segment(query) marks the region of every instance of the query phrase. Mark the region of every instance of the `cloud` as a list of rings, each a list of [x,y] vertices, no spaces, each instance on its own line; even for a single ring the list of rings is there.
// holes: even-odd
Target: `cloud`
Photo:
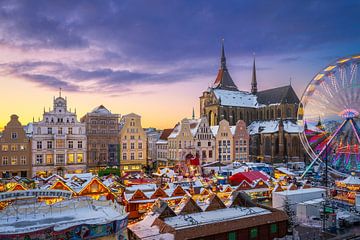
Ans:
[[[79,91],[79,87],[75,85],[52,76],[50,76],[39,74],[22,74],[18,76],[31,82],[33,82],[38,83],[40,87],[45,87],[53,89],[57,89],[61,88],[65,90],[70,92]]]

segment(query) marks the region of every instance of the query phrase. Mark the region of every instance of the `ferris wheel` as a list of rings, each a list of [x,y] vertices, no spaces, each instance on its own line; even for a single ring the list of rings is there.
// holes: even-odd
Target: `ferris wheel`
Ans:
[[[360,63],[360,55],[357,55],[339,59],[322,70],[314,77],[307,87],[302,97],[298,112],[298,124],[304,129],[299,136],[308,154],[310,155],[312,162],[306,170],[303,175],[316,163],[327,161],[330,170],[339,175],[346,175],[353,171],[360,171],[360,120],[359,116],[360,108],[360,75],[358,70]]]

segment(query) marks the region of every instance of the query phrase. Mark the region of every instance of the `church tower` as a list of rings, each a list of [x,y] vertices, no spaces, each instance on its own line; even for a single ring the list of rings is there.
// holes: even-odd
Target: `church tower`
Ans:
[[[256,72],[255,57],[254,55],[253,66],[252,78],[251,85],[251,93],[255,95],[257,94],[257,85]]]
[[[226,64],[226,60],[224,46],[224,40],[222,40],[221,51],[221,61],[220,68],[217,75],[214,85],[214,88],[217,89],[227,90],[238,91],[238,89],[231,77],[228,71]]]

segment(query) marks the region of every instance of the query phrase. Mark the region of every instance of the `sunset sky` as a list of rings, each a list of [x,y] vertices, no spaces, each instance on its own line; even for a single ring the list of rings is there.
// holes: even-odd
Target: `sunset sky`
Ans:
[[[256,1],[252,0],[216,1],[207,0],[199,1],[146,0],[112,1],[42,1],[0,1],[0,129],[8,122],[11,114],[18,114],[23,124],[41,117],[44,108],[52,107],[53,96],[57,96],[60,86],[67,97],[69,107],[76,108],[79,118],[101,103],[114,113],[126,114],[132,112],[142,115],[143,127],[169,128],[185,117],[190,117],[194,106],[197,117],[199,110],[199,96],[214,81],[219,67],[220,41],[224,38],[228,67],[233,79],[240,89],[249,91],[253,53],[256,53],[258,85],[260,90],[289,84],[289,79],[300,97],[307,84],[319,70],[339,57],[360,53],[360,1]]]

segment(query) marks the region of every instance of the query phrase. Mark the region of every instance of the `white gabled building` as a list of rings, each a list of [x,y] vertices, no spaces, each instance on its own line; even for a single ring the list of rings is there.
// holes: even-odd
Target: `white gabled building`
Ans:
[[[32,155],[33,175],[42,175],[47,176],[55,173],[59,175],[63,175],[67,173],[81,173],[86,171],[86,152],[87,141],[85,124],[78,122],[76,112],[72,112],[67,109],[67,99],[62,97],[60,91],[60,95],[53,102],[53,109],[48,112],[44,111],[43,118],[41,121],[33,123],[33,131],[32,135],[33,139],[32,144]]]

